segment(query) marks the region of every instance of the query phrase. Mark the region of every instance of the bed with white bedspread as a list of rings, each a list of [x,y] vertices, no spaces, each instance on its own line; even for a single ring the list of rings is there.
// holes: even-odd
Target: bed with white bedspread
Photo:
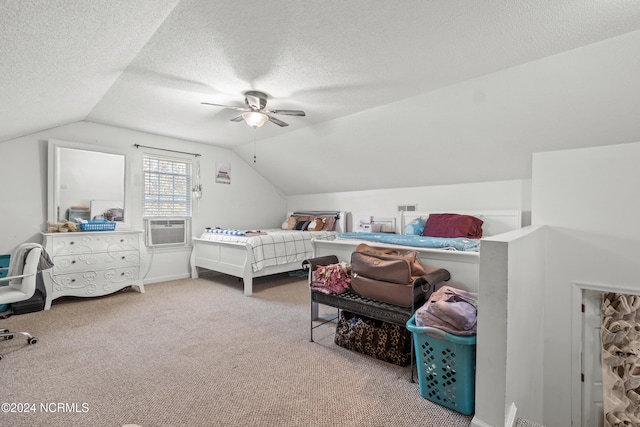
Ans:
[[[193,237],[193,249],[191,257],[191,278],[197,278],[199,268],[218,272],[241,278],[244,286],[244,294],[248,296],[253,292],[253,278],[297,270],[301,268],[302,261],[313,256],[314,249],[312,241],[333,239],[336,234],[346,230],[346,211],[303,211],[288,213],[287,218],[294,216],[298,218],[308,217],[310,223],[312,218],[335,217],[335,222],[329,231],[324,229],[318,231],[273,229],[263,230],[206,229],[199,237]],[[298,226],[303,228],[305,221],[300,221]]]

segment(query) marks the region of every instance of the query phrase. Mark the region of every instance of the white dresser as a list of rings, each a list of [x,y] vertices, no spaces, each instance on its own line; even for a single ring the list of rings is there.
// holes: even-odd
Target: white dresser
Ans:
[[[140,292],[144,293],[142,266],[144,255],[144,246],[141,230],[119,230],[115,231],[54,233],[43,233],[43,246],[53,261],[54,268],[42,271],[46,292],[45,311],[50,308],[52,300],[63,296],[92,297],[110,294],[128,286],[136,286]]]

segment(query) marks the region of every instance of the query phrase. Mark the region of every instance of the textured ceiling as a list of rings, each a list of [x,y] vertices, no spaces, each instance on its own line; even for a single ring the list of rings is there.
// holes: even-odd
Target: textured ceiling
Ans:
[[[285,129],[268,122],[254,136],[260,141],[413,97],[640,29],[640,6],[634,1],[571,0],[553,1],[476,0],[431,0],[372,2],[368,0],[327,0],[320,2],[292,0],[255,1],[169,0],[0,0],[0,86],[2,91],[0,141],[80,120],[84,120],[237,149],[255,134],[247,125],[230,121],[237,111],[200,104],[204,102],[242,106],[245,90],[260,90],[269,94],[269,109],[302,109],[307,117],[278,116],[291,125]]]

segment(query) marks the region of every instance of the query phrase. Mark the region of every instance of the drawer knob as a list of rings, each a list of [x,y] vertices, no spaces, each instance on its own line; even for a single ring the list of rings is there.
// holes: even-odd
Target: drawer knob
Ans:
[[[77,262],[74,260],[73,259],[71,263],[74,264]]]

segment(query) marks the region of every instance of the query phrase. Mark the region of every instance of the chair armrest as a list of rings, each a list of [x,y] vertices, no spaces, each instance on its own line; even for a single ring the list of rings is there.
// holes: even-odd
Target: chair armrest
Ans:
[[[319,257],[303,260],[302,265],[302,269],[314,271],[318,265],[324,265],[335,264],[339,262],[337,256],[333,255]]]
[[[0,277],[0,282],[4,282],[14,280],[12,279],[16,279],[28,277],[35,275],[37,273],[32,273],[28,274],[18,275],[13,276],[9,276],[1,278]]]

